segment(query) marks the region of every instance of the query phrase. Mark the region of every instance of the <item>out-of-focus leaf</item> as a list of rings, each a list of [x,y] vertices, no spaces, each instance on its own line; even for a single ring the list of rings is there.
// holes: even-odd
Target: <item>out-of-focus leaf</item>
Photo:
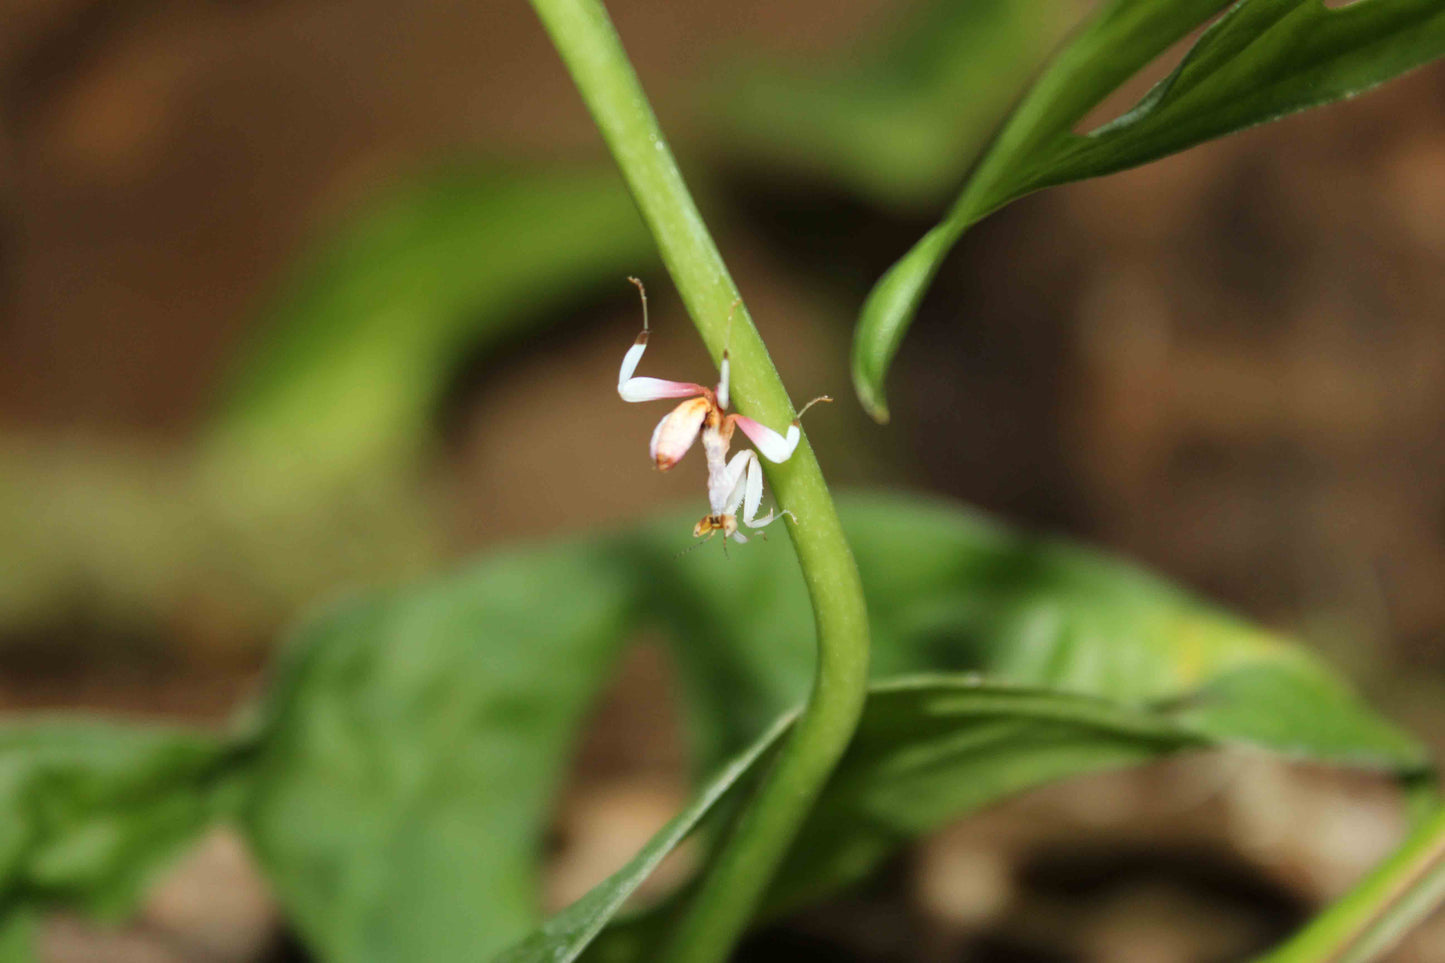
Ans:
[[[1146,714],[1120,710],[1100,700],[986,685],[971,677],[934,676],[874,684],[855,740],[833,775],[770,896],[770,913],[789,907],[864,871],[900,842],[1000,796],[1073,773],[1129,764],[1199,743],[1194,735]],[[568,963],[582,955],[596,963],[650,960],[669,921],[668,907],[644,917],[640,926],[620,927],[593,948],[606,917],[616,911],[668,851],[732,792],[748,783],[749,767],[765,766],[769,750],[787,732],[775,727],[722,771],[684,814],[656,835],[638,857],[495,963]]]
[[[966,184],[948,216],[885,274],[865,303],[855,336],[853,366],[855,387],[864,406],[880,421],[888,418],[882,383],[898,346],[942,260],[965,230],[991,211],[1034,190],[1124,169],[1286,114],[1354,95],[1445,54],[1445,5],[1438,0],[1362,0],[1334,9],[1319,0],[1241,0],[1205,30],[1181,64],[1131,111],[1087,134],[1074,133],[1075,126],[1113,90],[1226,5],[1220,0],[1112,0],[1061,52],[1019,105]]]
[[[901,845],[1003,797],[1068,776],[1137,764],[1186,748],[1204,748],[1218,743],[1160,714],[1093,697],[985,684],[970,676],[922,676],[881,682],[874,685],[856,738],[797,840],[769,895],[769,912],[779,913],[811,901],[860,878]]]
[[[731,552],[675,553],[690,541],[691,517],[673,516],[640,532],[501,556],[457,576],[352,600],[301,629],[281,663],[253,738],[249,791],[237,810],[282,901],[312,950],[325,959],[363,962],[485,960],[535,929],[539,843],[575,728],[621,639],[643,620],[659,622],[674,640],[708,763],[744,754],[619,876],[522,945],[510,960],[570,958],[588,944],[656,863],[701,821],[734,812],[736,786],[764,761],[775,737],[758,738],[801,702],[813,660],[809,609],[792,553],[780,539]],[[775,909],[796,905],[854,879],[904,840],[1009,792],[1075,773],[1136,762],[1185,747],[1241,742],[1322,761],[1393,771],[1422,769],[1423,754],[1413,742],[1368,713],[1339,682],[1290,645],[1227,618],[1127,566],[1075,548],[1025,538],[948,505],[875,497],[846,503],[844,513],[873,609],[877,671],[893,679],[877,686],[862,731],[772,898]],[[655,927],[639,926],[605,942],[619,960],[646,944]],[[1275,699],[1285,710],[1278,719],[1252,704]]]
[[[1081,773],[1135,764],[1185,749],[1208,747],[1213,741],[1159,713],[1123,708],[1107,700],[983,683],[971,676],[912,677],[874,684],[855,740],[835,771],[769,894],[767,915],[784,912],[859,877],[900,844],[997,799],[1046,782]],[[653,959],[675,913],[686,903],[681,899],[603,932],[603,925],[666,853],[736,787],[749,782],[745,760],[756,766],[766,764],[764,749],[778,742],[775,729],[720,774],[684,814],[653,838],[637,858],[494,963],[568,963],[581,957],[592,963],[637,963]]]
[[[929,204],[957,184],[990,133],[1082,9],[1076,0],[929,0],[872,49],[849,55],[844,69],[771,62],[742,63],[724,75],[718,94],[721,148],[735,151],[751,162],[815,172],[886,205],[911,207]]]
[[[586,949],[623,906],[626,901],[668,855],[712,813],[724,798],[750,782],[749,778],[765,767],[779,741],[791,728],[793,716],[789,715],[780,720],[751,746],[722,768],[699,793],[693,802],[662,829],[626,865],[573,904],[551,918],[535,933],[496,958],[496,963],[568,963]]]
[[[201,635],[225,644],[250,646],[303,603],[340,586],[403,577],[425,570],[441,555],[443,538],[416,468],[434,434],[438,403],[461,364],[529,331],[595,290],[626,298],[625,274],[641,270],[657,256],[629,195],[612,167],[593,171],[452,169],[365,205],[307,260],[270,310],[196,456],[157,451],[153,446],[0,436],[0,637],[78,618],[145,632],[169,621],[207,619]]]
[[[797,842],[768,899],[770,913],[784,912],[856,880],[904,842],[1001,797],[1066,776],[1142,762],[1181,749],[1247,744],[1294,757],[1403,775],[1419,773],[1428,765],[1422,746],[1367,710],[1343,684],[1299,648],[1226,617],[1146,574],[1091,551],[1011,533],[979,516],[937,503],[873,497],[845,501],[844,518],[868,594],[875,644],[875,683],[857,736]],[[709,760],[731,753],[758,733],[758,721],[800,702],[810,677],[811,644],[805,595],[791,555],[771,546],[726,558],[710,553],[680,566],[660,549],[687,529],[680,517],[649,531],[627,548],[644,577],[649,607],[667,617],[692,692],[688,699]],[[594,946],[600,915],[615,911],[666,847],[682,837],[675,823],[641,857],[516,950],[505,963],[586,958],[601,963],[647,960],[669,922],[671,906],[606,932]]]
[[[125,912],[156,867],[192,838],[216,815],[231,777],[235,746],[199,733],[168,729],[112,726],[101,723],[59,720],[9,724],[0,729],[0,918],[0,960],[27,959],[31,912],[38,909],[66,905],[111,919]]]
[[[222,465],[267,466],[291,484],[314,476],[345,477],[411,456],[429,437],[434,408],[458,362],[529,329],[554,309],[605,279],[612,285],[656,256],[624,185],[610,168],[596,171],[452,170],[417,183],[360,211],[300,272],[273,310],[235,383],[211,438]]]
[[[16,913],[55,902],[114,912],[127,904],[145,870],[224,807],[245,829],[289,914],[313,950],[324,959],[377,963],[487,959],[536,927],[539,842],[577,724],[623,636],[644,617],[660,621],[674,635],[708,756],[754,744],[626,870],[519,949],[512,961],[581,953],[662,857],[702,820],[725,816],[780,734],[757,736],[801,701],[813,658],[808,609],[792,553],[780,539],[731,553],[674,554],[689,538],[690,520],[679,515],[643,532],[501,556],[457,576],[352,600],[301,628],[280,663],[267,698],[238,742],[149,730],[38,726],[0,731],[0,907]],[[1296,648],[1217,613],[1132,568],[1079,549],[1020,536],[948,505],[876,497],[846,503],[845,518],[873,608],[877,672],[893,678],[875,685],[862,728],[769,899],[777,912],[851,882],[903,841],[1004,795],[1076,773],[1134,763],[1183,748],[1243,743],[1314,760],[1407,774],[1425,767],[1420,747],[1363,708],[1341,683]],[[668,917],[664,911],[606,941],[610,959],[638,959]]]
[[[34,958],[34,922],[29,913],[22,911],[11,911],[0,917],[0,963],[30,963]]]
[[[251,794],[243,806],[243,822],[283,902],[310,946],[325,959],[350,962],[484,960],[535,926],[540,840],[579,719],[609,665],[630,606],[628,574],[591,549],[571,548],[502,557],[457,576],[348,603],[300,629],[279,669],[265,711]]]
[[[1208,738],[1252,743],[1288,755],[1385,770],[1418,768],[1424,760],[1419,744],[1374,714],[1331,672],[1290,641],[1233,618],[1121,560],[1071,544],[1012,531],[981,514],[945,502],[896,496],[852,497],[841,500],[844,523],[863,579],[872,629],[875,679],[936,672],[971,672],[993,682],[1101,698],[1132,708],[1159,708]],[[688,685],[704,758],[711,767],[747,744],[767,722],[803,700],[811,677],[813,646],[806,594],[791,553],[770,545],[724,559],[720,553],[694,552],[680,565],[660,554],[644,556],[654,609],[664,614],[680,642],[677,655]],[[651,530],[647,537],[669,545],[668,533],[686,530],[679,518]]]
[[[226,660],[245,652],[260,658],[265,642],[304,605],[342,585],[394,581],[432,569],[444,551],[435,513],[415,475],[355,478],[322,492],[267,487],[270,466],[232,464],[229,472],[208,473],[192,456],[135,440],[104,443],[0,433],[0,646],[48,637],[60,625],[96,643],[124,636],[166,638],[181,635]]]

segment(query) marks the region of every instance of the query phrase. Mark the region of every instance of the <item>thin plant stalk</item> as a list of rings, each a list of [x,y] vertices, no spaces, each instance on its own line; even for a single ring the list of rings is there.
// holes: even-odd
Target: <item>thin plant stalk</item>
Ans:
[[[1285,944],[1255,963],[1367,963],[1383,956],[1445,898],[1445,806],[1441,806],[1421,822],[1394,854],[1369,873],[1343,897],[1335,902]]]
[[[776,501],[796,517],[787,523],[810,596],[817,629],[817,669],[809,698],[792,737],[711,866],[663,957],[669,963],[715,963],[726,959],[756,911],[768,885],[832,769],[851,740],[865,699],[869,654],[868,620],[858,572],[818,462],[805,438],[788,462],[765,466]],[[728,340],[727,317],[739,294],[695,204],[606,11],[599,0],[531,0],[624,175],[694,324],[716,362],[728,346],[732,361],[731,394],[738,409],[770,426],[783,427],[795,417],[791,401],[746,308],[739,306]]]

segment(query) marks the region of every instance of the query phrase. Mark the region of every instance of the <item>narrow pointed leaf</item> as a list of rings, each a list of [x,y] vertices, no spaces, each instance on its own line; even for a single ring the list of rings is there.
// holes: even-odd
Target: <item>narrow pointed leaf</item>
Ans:
[[[781,719],[751,746],[721,769],[698,794],[692,803],[658,832],[628,864],[573,904],[552,918],[536,933],[496,958],[496,963],[567,963],[578,958],[668,854],[690,835],[729,796],[749,784],[772,756],[773,751],[791,728],[795,716],[791,714]]]
[[[853,367],[861,401],[876,418],[887,419],[882,380],[931,280],[954,243],[974,223],[1000,206],[1035,190],[1132,167],[1214,138],[1304,109],[1355,95],[1445,54],[1445,4],[1438,0],[1360,0],[1336,9],[1321,0],[1240,0],[1205,30],[1178,67],[1129,112],[1089,133],[1076,133],[1074,127],[1113,90],[1224,6],[1219,0],[1112,0],[1055,60],[1018,107],[965,186],[947,217],[885,275],[864,306],[855,337]]]

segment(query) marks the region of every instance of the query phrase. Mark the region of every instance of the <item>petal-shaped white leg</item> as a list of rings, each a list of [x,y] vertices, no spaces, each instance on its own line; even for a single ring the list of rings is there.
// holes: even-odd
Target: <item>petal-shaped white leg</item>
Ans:
[[[619,372],[618,393],[625,402],[642,402],[670,398],[681,398],[707,394],[707,390],[699,384],[664,380],[648,377],[633,377],[646,349],[649,335],[646,297],[640,281],[629,278],[638,288],[642,296],[644,327],[624,356]]]
[[[708,482],[710,505],[714,514],[725,515],[735,515],[744,497],[744,487],[747,465],[756,459],[756,453],[748,449],[737,453],[721,468],[714,471]]]
[[[760,461],[755,457],[748,462],[746,473],[742,520],[744,524],[752,528],[762,528],[776,520],[775,512],[771,510],[762,518],[757,517],[763,492],[763,474]]]
[[[753,528],[761,528],[775,520],[774,512],[770,511],[766,516],[759,518],[758,513],[763,493],[764,482],[761,464],[756,452],[749,449],[737,453],[728,464],[716,490],[727,492],[714,506],[715,511],[728,515],[737,515],[741,507],[741,522]]]
[[[734,422],[754,444],[762,455],[775,463],[781,463],[787,461],[795,451],[801,438],[800,420],[803,414],[816,403],[833,401],[829,396],[819,396],[806,404],[786,430],[786,434],[781,434],[743,415],[735,414],[729,416]]]
[[[683,457],[696,440],[711,407],[711,401],[704,397],[691,399],[680,404],[660,421],[652,434],[649,452],[658,469],[666,472]]]
[[[784,436],[752,419],[739,414],[730,415],[736,424],[753,443],[764,457],[775,463],[786,462],[796,449],[801,437],[800,426],[795,422],[789,426]]]
[[[674,398],[686,398],[707,395],[707,388],[694,383],[677,382],[648,377],[636,377],[619,382],[618,393],[623,401],[632,403]]]
[[[698,384],[673,381],[649,377],[633,377],[647,345],[647,333],[645,329],[625,355],[619,372],[618,393],[624,402],[641,402],[671,398],[693,397],[708,394],[707,389]]]
[[[756,528],[767,524],[774,518],[771,510],[766,519],[759,522],[757,516],[763,492],[763,474],[759,460],[754,456],[747,465],[742,519],[748,526]]]

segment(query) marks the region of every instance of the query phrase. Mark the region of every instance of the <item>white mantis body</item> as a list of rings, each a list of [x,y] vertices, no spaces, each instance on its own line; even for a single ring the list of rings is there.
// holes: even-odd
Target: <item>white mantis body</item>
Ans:
[[[695,525],[693,536],[710,538],[717,532],[742,544],[749,539],[739,530],[739,508],[743,525],[758,530],[776,520],[774,511],[758,517],[763,491],[763,478],[758,452],[775,464],[789,460],[801,439],[799,418],[814,402],[832,400],[825,395],[808,402],[783,435],[739,413],[728,413],[730,361],[725,349],[720,366],[720,378],[715,391],[700,384],[634,376],[649,340],[645,289],[637,278],[629,278],[642,295],[644,328],[625,355],[619,372],[618,393],[625,403],[678,398],[686,399],[660,421],[651,437],[650,453],[658,470],[667,471],[683,457],[700,435],[707,463],[710,512]],[[758,450],[747,449],[727,458],[734,430],[741,429]]]

